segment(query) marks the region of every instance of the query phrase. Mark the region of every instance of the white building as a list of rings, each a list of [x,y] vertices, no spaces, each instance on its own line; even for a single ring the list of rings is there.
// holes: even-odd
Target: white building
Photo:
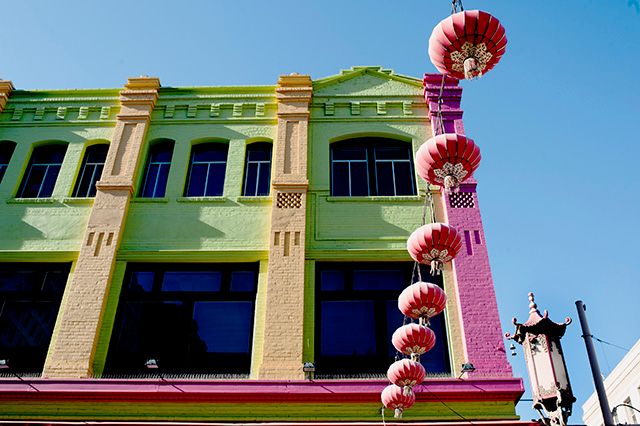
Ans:
[[[628,405],[640,410],[640,339],[638,341],[605,379],[604,383],[610,406],[612,410],[620,404]],[[594,392],[583,405],[583,421],[588,426],[599,426],[603,425],[603,419],[596,393]],[[626,406],[619,406],[615,411],[614,421],[618,424],[640,424],[640,412]]]

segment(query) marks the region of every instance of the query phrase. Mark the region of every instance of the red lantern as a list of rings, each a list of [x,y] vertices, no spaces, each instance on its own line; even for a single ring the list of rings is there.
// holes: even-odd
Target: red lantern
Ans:
[[[400,352],[407,355],[410,355],[412,360],[417,361],[419,360],[419,356],[427,352],[433,348],[436,342],[435,333],[427,327],[412,323],[399,328],[392,334],[392,345]]]
[[[398,305],[399,309],[404,315],[414,319],[419,319],[422,326],[428,324],[428,319],[442,312],[446,306],[446,296],[444,291],[438,286],[432,283],[420,282],[416,282],[403,290],[398,300]]]
[[[392,383],[402,388],[405,394],[412,393],[412,387],[418,385],[423,382],[426,374],[425,368],[419,362],[408,359],[403,359],[393,363],[388,369],[387,376]]]
[[[438,135],[430,139],[420,147],[416,154],[416,168],[419,175],[428,182],[435,185],[443,185],[447,191],[457,190],[459,184],[471,176],[478,167],[481,159],[480,151],[477,145],[469,138],[461,134],[447,133]]]
[[[402,388],[392,384],[388,386],[382,391],[381,400],[384,406],[389,409],[394,409],[394,418],[401,418],[403,410],[410,408],[415,402],[415,396],[413,393],[409,394],[405,394]]]
[[[452,260],[458,253],[462,245],[462,239],[454,228],[442,223],[433,223],[422,226],[412,233],[407,242],[407,249],[410,255],[416,262],[431,265],[431,274],[440,273],[443,264]]]
[[[496,18],[485,12],[477,10],[456,13],[441,21],[434,29],[429,41],[429,55],[432,62],[441,74],[447,74],[458,79],[473,79],[481,76],[496,65],[505,52],[507,41],[504,28]]]

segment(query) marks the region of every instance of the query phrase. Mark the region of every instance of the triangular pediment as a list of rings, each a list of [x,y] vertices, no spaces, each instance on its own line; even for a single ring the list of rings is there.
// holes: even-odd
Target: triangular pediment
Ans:
[[[345,70],[337,75],[313,81],[314,91],[314,96],[339,97],[352,97],[375,96],[385,97],[402,96],[421,96],[423,91],[422,81],[416,78],[399,75],[395,74],[392,70],[384,69],[380,67],[354,67],[349,70]]]

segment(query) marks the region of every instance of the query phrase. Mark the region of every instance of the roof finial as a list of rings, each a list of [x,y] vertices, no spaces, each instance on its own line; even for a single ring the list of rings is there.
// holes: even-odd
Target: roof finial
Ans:
[[[528,298],[530,302],[529,305],[530,310],[529,312],[531,313],[538,312],[537,308],[537,304],[535,302],[535,297],[534,293],[530,292],[528,294]]]

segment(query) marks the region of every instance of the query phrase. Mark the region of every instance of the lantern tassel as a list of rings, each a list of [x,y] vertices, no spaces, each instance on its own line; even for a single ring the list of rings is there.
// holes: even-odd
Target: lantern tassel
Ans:
[[[439,275],[441,274],[442,262],[436,259],[435,259],[430,262],[430,274],[433,276]]]
[[[459,181],[455,176],[451,175],[448,175],[444,177],[444,183],[445,191],[448,193],[454,192],[458,192],[459,190]]]
[[[404,395],[409,396],[413,393],[412,391],[412,387],[409,385],[407,385],[403,387],[403,393]]]
[[[403,409],[401,408],[396,408],[394,411],[394,418],[400,419],[401,418],[402,418]]]
[[[478,64],[475,57],[470,57],[465,59],[463,63],[465,78],[471,80],[478,78],[482,76],[482,72],[478,68]]]

